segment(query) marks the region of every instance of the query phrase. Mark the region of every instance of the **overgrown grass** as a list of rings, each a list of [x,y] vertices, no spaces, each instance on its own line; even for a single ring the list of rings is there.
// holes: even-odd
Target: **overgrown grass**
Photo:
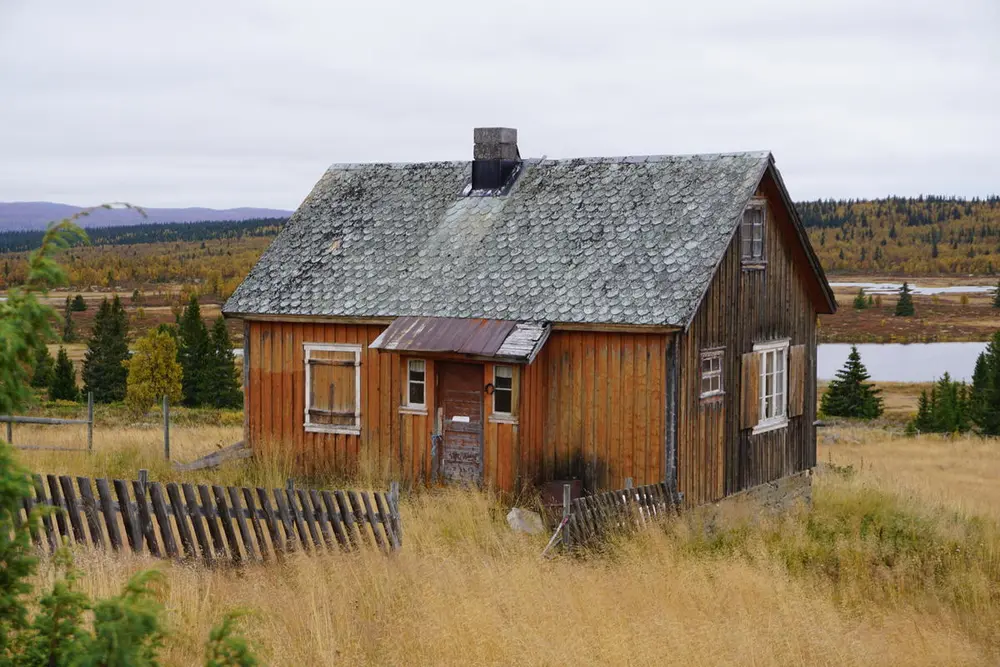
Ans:
[[[838,443],[821,451],[824,472],[815,477],[813,505],[779,517],[746,517],[718,508],[711,513],[692,512],[660,529],[615,539],[599,550],[544,560],[539,556],[549,536],[512,534],[504,519],[507,507],[491,493],[449,489],[406,494],[403,500],[404,549],[389,559],[369,549],[351,555],[295,556],[284,565],[211,570],[196,566],[82,552],[76,558],[86,574],[83,584],[95,597],[113,593],[137,569],[153,566],[165,569],[171,587],[166,598],[172,624],[166,664],[196,663],[208,627],[228,608],[249,609],[242,625],[269,665],[352,664],[364,665],[457,664],[545,665],[618,663],[881,665],[995,664],[1000,658],[1000,535],[997,515],[970,499],[989,495],[1000,466],[1000,443],[990,440],[905,439],[853,428],[838,433]],[[265,478],[280,486],[286,462],[278,459],[255,466],[225,468],[215,475],[223,483]],[[137,460],[125,449],[89,464],[125,470]]]

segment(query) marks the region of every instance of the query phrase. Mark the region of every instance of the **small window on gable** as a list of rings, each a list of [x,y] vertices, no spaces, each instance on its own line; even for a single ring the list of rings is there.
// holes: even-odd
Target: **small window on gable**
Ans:
[[[496,365],[494,368],[493,412],[508,415],[512,414],[513,400],[513,367],[505,365]]]
[[[407,407],[416,408],[426,408],[426,403],[425,393],[426,389],[426,362],[421,359],[409,359],[408,366]]]
[[[756,266],[763,265],[766,259],[764,235],[765,231],[767,214],[766,200],[760,199],[754,199],[744,211],[741,227],[741,255],[744,265]]]
[[[305,431],[318,432],[360,434],[361,346],[348,344],[304,343],[306,396]]]
[[[701,386],[700,397],[703,399],[721,395],[723,394],[723,380],[722,367],[724,350],[717,349],[715,350],[704,350],[701,354]]]

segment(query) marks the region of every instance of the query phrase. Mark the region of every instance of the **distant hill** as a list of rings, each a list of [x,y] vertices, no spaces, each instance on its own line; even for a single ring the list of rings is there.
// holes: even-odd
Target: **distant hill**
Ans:
[[[922,196],[914,198],[893,197],[870,200],[824,200],[796,203],[797,208],[824,269],[829,272],[849,272],[887,274],[995,274],[1000,272],[1000,197],[966,199],[935,196]]]
[[[245,207],[219,210],[210,208],[193,207],[189,208],[154,208],[144,209],[148,217],[144,218],[133,210],[115,210],[99,209],[78,221],[85,227],[112,227],[124,225],[201,222],[286,218],[291,215],[291,211],[276,209]],[[44,229],[49,222],[66,218],[80,211],[83,207],[47,202],[0,202],[0,231],[29,230]]]

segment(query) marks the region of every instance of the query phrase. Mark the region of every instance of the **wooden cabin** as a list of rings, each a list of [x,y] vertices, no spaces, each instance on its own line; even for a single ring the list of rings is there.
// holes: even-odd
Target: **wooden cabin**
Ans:
[[[225,314],[245,321],[246,441],[256,450],[275,446],[292,453],[303,474],[372,472],[416,483],[470,482],[508,490],[555,480],[580,479],[588,491],[665,481],[676,484],[691,504],[707,502],[815,465],[816,315],[835,312],[835,300],[770,153],[568,159],[521,159],[514,129],[477,128],[472,161],[335,165],[328,170],[224,307]]]

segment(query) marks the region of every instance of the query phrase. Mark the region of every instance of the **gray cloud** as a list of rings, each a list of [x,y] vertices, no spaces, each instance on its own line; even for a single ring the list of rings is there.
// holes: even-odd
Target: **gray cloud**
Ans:
[[[767,148],[773,150],[794,198],[853,197],[927,193],[982,195],[998,192],[1000,77],[1000,6],[994,0],[914,1],[704,0],[694,3],[511,0],[490,7],[462,2],[327,3],[320,0],[175,0],[171,2],[0,0],[0,200],[54,200],[80,204],[122,199],[150,206],[296,206],[330,162],[465,159],[471,154],[471,127],[496,123],[519,127],[522,154],[558,156],[640,153],[685,153]]]

